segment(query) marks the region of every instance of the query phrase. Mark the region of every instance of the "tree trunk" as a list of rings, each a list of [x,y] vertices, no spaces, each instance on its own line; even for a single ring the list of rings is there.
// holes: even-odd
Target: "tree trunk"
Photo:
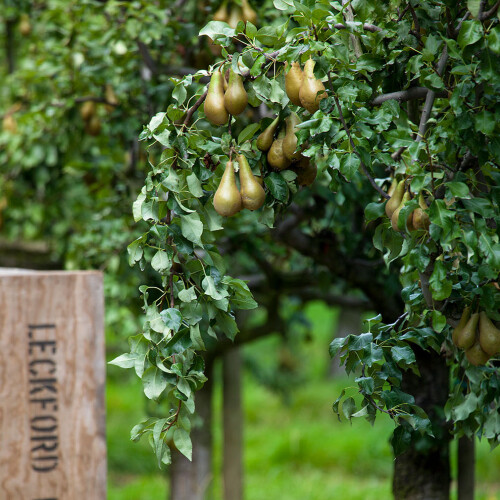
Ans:
[[[426,352],[416,347],[415,352],[421,376],[418,377],[411,372],[405,373],[402,385],[402,389],[406,392],[413,395],[417,404],[425,410],[432,422],[435,438],[414,436],[411,448],[396,458],[395,462],[393,484],[393,492],[395,500],[448,500],[450,491],[449,445],[450,437],[449,431],[442,415],[442,409],[447,399],[449,386],[448,369],[444,359],[435,352]],[[415,440],[419,440],[417,448]]]
[[[336,333],[336,338],[343,338],[350,334],[360,334],[362,329],[362,310],[358,308],[345,306],[341,307],[338,319]],[[332,359],[330,367],[330,375],[335,376],[341,374],[345,374],[345,369],[340,362],[340,356],[338,355]]]
[[[475,467],[475,440],[464,436],[458,439],[458,487],[458,500],[474,500]]]
[[[208,379],[204,386],[195,394],[196,411],[202,421],[198,426],[194,427],[191,434],[193,446],[193,458],[192,462],[176,451],[172,451],[172,463],[170,467],[170,500],[205,500],[211,497],[210,491],[212,480],[212,434],[211,430],[212,418],[212,364],[207,362],[205,373]]]
[[[239,348],[234,348],[225,352],[223,356],[223,431],[224,435],[223,444],[223,474],[224,500],[241,500],[243,497],[242,432],[242,424],[243,420],[241,398],[241,357]]]

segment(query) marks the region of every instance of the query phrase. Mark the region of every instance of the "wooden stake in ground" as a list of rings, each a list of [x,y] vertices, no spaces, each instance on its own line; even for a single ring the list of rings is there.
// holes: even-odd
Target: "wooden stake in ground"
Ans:
[[[56,500],[88,498],[98,500],[106,498],[106,453],[105,430],[105,367],[103,322],[104,312],[102,274],[97,272],[44,272],[0,269],[0,499],[52,499]]]

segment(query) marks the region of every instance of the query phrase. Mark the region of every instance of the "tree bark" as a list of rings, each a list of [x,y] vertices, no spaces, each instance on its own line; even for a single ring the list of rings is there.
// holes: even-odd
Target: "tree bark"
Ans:
[[[240,349],[236,347],[225,352],[223,356],[223,431],[224,435],[223,450],[223,474],[224,496],[224,500],[241,500],[243,497],[243,475],[242,452],[243,448],[242,437],[242,424],[243,420],[241,398],[241,362]]]
[[[448,368],[443,357],[435,352],[426,352],[416,347],[415,352],[420,374],[420,378],[411,372],[406,372],[401,389],[415,397],[415,402],[426,411],[433,425],[434,438],[429,437],[421,438],[417,433],[414,437],[411,448],[396,458],[395,462],[393,482],[393,492],[395,500],[448,500],[450,491],[450,478],[449,451],[450,433],[441,411],[445,404],[448,396],[449,380]],[[418,448],[416,442],[419,438]]]
[[[458,439],[458,477],[457,481],[458,485],[458,500],[474,500],[475,468],[475,440],[464,436]]]
[[[170,500],[205,500],[209,498],[213,475],[212,470],[212,434],[211,430],[212,416],[212,363],[207,363],[205,372],[208,379],[202,389],[197,392],[195,398],[197,415],[201,418],[201,423],[192,429],[193,457],[192,462],[177,451],[172,451],[172,462],[170,468]]]

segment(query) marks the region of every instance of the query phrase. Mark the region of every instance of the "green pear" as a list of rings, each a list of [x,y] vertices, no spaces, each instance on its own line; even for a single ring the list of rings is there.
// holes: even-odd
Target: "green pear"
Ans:
[[[326,97],[325,87],[321,81],[316,79],[314,75],[314,71],[315,61],[311,58],[305,63],[304,72],[304,77],[299,92],[299,98],[303,107],[311,113],[313,113],[319,109],[319,104],[320,100]],[[321,95],[317,93],[321,91]]]
[[[292,62],[291,67],[289,71],[285,73],[285,90],[291,102],[296,105],[302,106],[299,95],[300,89],[304,78],[304,74],[298,62]],[[285,72],[288,66],[288,63],[285,63]]]
[[[405,190],[405,181],[401,180],[397,185],[391,197],[387,202],[385,208],[386,215],[391,219],[394,212],[399,206],[403,197]]]
[[[222,125],[228,122],[229,115],[225,107],[224,99],[223,82],[224,77],[220,69],[213,72],[211,79],[207,95],[204,105],[204,110],[207,120],[214,125]]]
[[[400,204],[397,209],[396,209],[392,215],[391,220],[391,224],[394,231],[398,231],[400,230],[398,226],[399,213],[404,206],[410,199],[410,193],[407,191],[405,191],[401,200]],[[407,220],[407,224],[408,226],[408,222],[411,218],[411,213]]]
[[[283,143],[285,135],[285,129],[281,129],[278,135],[278,138],[274,140],[267,154],[267,159],[269,164],[273,169],[278,170],[282,170],[287,168],[291,164],[290,160],[288,160],[283,151]]]
[[[473,313],[461,331],[458,332],[456,336],[456,346],[462,349],[466,350],[472,347],[476,341],[476,332],[478,324],[479,318],[479,313]]]
[[[227,0],[224,0],[213,16],[213,21],[218,21],[227,23],[228,19]]]
[[[301,121],[297,115],[293,112],[285,119],[286,127],[286,132],[285,136],[283,140],[283,152],[287,159],[291,161],[294,161],[298,159],[300,155],[300,152],[296,152],[297,144],[297,138],[296,133],[297,129],[297,125],[301,123]]]
[[[265,198],[265,193],[263,188],[254,175],[250,167],[247,158],[241,154],[237,157],[240,168],[239,171],[241,198],[243,208],[251,210],[256,210],[264,204]]]
[[[237,187],[235,174],[233,164],[233,162],[229,160],[227,163],[219,185],[214,197],[213,204],[216,211],[223,216],[232,216],[241,210],[242,206],[242,202],[241,195]]]
[[[496,328],[492,321],[491,321],[483,310],[480,314],[479,325],[479,342],[481,347],[484,352],[491,356],[493,356],[499,352],[500,352],[500,330]]]
[[[491,356],[482,350],[481,346],[479,342],[475,342],[470,348],[465,351],[466,358],[472,365],[477,366],[483,365],[489,360]]]
[[[227,89],[224,95],[224,101],[225,107],[229,114],[234,115],[239,115],[244,111],[247,105],[248,101],[247,93],[244,87],[242,77],[231,69],[230,71]]]
[[[457,343],[458,342],[458,338],[470,318],[470,308],[471,307],[467,306],[463,309],[459,322],[452,332],[452,340],[455,346],[459,347]]]
[[[258,149],[264,152],[269,150],[272,144],[274,139],[274,135],[278,126],[279,120],[279,116],[277,116],[271,123],[258,137],[256,143]]]
[[[429,217],[426,211],[428,208],[424,198],[422,192],[420,192],[419,199],[419,207],[413,211],[413,225],[415,229],[421,229],[428,230],[430,226],[430,222]]]
[[[242,0],[241,4],[242,6],[242,12],[244,21],[247,21],[255,25],[256,25],[257,21],[257,14],[253,8],[249,4],[248,0]]]

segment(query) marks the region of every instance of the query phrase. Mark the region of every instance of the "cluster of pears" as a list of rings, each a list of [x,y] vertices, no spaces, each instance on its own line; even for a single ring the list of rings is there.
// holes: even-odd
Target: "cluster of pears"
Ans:
[[[272,169],[279,171],[289,168],[296,172],[299,185],[310,185],[314,180],[316,176],[317,170],[316,166],[312,165],[309,158],[302,155],[300,151],[297,151],[297,127],[301,122],[298,116],[292,112],[285,120],[285,126],[278,130],[279,122],[279,117],[276,117],[271,123],[258,137],[256,143],[258,149],[267,154],[267,161]]]
[[[463,311],[459,322],[452,332],[452,342],[459,348],[465,350],[465,354],[469,362],[475,366],[484,365],[491,357],[500,352],[500,331],[489,318],[484,311],[476,312],[471,315],[471,309],[467,306]]]
[[[243,209],[256,210],[260,208],[264,204],[265,198],[265,193],[261,184],[254,175],[249,165],[247,158],[240,153],[237,157],[239,168],[240,190],[238,190],[233,163],[230,159],[226,164],[224,172],[214,197],[213,204],[216,211],[221,215],[226,217],[234,215]]]
[[[204,110],[207,120],[214,125],[224,125],[228,120],[230,115],[240,115],[245,109],[248,102],[248,96],[243,84],[243,80],[241,76],[230,69],[228,82],[220,68],[212,74],[207,95],[204,104]]]
[[[285,73],[285,90],[291,102],[296,105],[303,107],[312,114],[319,109],[320,100],[326,97],[325,87],[322,81],[315,78],[314,71],[315,61],[310,57],[306,62],[303,71],[298,62],[293,62],[289,71]],[[285,72],[287,68],[288,63],[285,64]]]
[[[246,23],[248,21],[255,25],[257,22],[257,14],[252,8],[247,0],[241,0],[241,5],[230,0],[223,0],[223,2],[214,14],[213,20],[227,23],[231,28],[235,29],[239,21]]]
[[[396,231],[399,231],[398,224],[399,215],[401,210],[407,202],[411,199],[411,195],[405,186],[405,180],[397,181],[395,178],[387,194],[391,197],[386,203],[385,210],[386,214],[391,221],[392,228]],[[420,230],[418,229],[428,230],[430,225],[429,215],[426,212],[428,208],[422,192],[420,192],[418,201],[420,206],[411,212],[406,221],[406,226],[409,231]]]

